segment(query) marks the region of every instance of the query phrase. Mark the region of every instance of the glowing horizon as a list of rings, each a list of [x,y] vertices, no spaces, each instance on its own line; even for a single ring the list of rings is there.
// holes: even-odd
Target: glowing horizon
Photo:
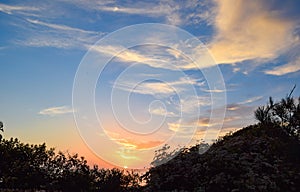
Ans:
[[[291,0],[283,2],[278,0],[270,2],[238,0],[234,4],[229,0],[215,0],[210,2],[201,0],[186,2],[166,0],[130,2],[117,0],[107,1],[74,1],[68,0],[40,1],[35,0],[23,2],[11,1],[0,2],[1,32],[0,40],[1,72],[0,120],[5,124],[4,138],[17,137],[23,142],[36,143],[46,143],[48,147],[85,156],[90,164],[99,164],[105,167],[138,168],[147,167],[156,150],[168,143],[173,148],[192,144],[202,139],[208,142],[229,131],[233,131],[256,122],[253,113],[256,107],[264,104],[269,96],[273,96],[275,100],[284,97],[300,79],[300,19],[299,2]],[[293,95],[300,96],[300,89],[296,88]]]

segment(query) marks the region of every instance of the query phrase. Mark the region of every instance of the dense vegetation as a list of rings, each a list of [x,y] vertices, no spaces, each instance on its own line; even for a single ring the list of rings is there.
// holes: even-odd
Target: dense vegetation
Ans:
[[[30,189],[36,191],[36,190],[57,191],[136,191],[139,186],[140,181],[140,177],[137,173],[116,169],[100,169],[96,166],[90,167],[85,159],[76,155],[65,154],[61,152],[55,154],[54,149],[47,149],[45,144],[37,145],[31,145],[22,143],[17,139],[1,139],[0,146],[0,189],[9,191],[8,189],[16,191],[21,191]]]
[[[53,191],[204,191],[208,192],[229,191],[235,192],[240,191],[300,191],[300,97],[297,101],[290,95],[275,104],[271,97],[266,106],[259,107],[254,114],[259,123],[229,134],[215,142],[206,152],[202,153],[208,146],[202,143],[188,148],[184,148],[177,152],[167,153],[168,147],[164,146],[155,156],[153,166],[142,176],[136,173],[117,169],[101,169],[96,166],[90,167],[84,158],[59,152],[55,154],[54,149],[47,149],[45,144],[39,145],[22,144],[18,139],[3,139],[0,133],[0,190],[23,190],[27,189]],[[163,164],[160,164],[175,153],[177,156]],[[0,130],[3,131],[3,124],[0,122]],[[143,179],[144,185],[140,185]]]
[[[300,191],[300,143],[299,139],[300,119],[300,97],[297,102],[290,95],[275,104],[271,97],[267,105],[259,108],[255,111],[255,117],[259,120],[258,124],[249,126],[238,131],[227,135],[215,143],[203,154],[199,153],[199,149],[203,149],[203,143],[189,148],[183,149],[176,157],[164,164],[150,168],[144,177],[147,181],[146,191],[204,191],[208,192],[239,191]]]

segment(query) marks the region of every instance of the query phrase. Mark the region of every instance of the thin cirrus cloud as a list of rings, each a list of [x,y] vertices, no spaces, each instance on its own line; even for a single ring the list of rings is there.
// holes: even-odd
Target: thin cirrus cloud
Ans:
[[[164,142],[162,141],[154,141],[142,142],[138,142],[134,140],[128,140],[124,139],[122,140],[118,140],[117,142],[122,145],[126,148],[128,149],[129,148],[141,150],[139,149],[145,149],[154,147],[158,146]]]
[[[182,11],[186,9],[190,9],[196,6],[195,3],[199,4],[198,1],[193,1],[193,3],[185,3],[187,2],[181,3],[175,2],[172,0],[157,0],[159,1],[145,2],[134,2],[136,3],[116,1],[98,4],[98,2],[92,1],[87,5],[82,5],[86,7],[85,8],[103,12],[107,12],[115,14],[136,15],[140,15],[149,17],[154,18],[163,18],[165,23],[173,25],[180,25],[188,21],[184,18],[186,18],[190,21],[192,17],[195,20],[199,20],[206,16],[203,14],[192,14],[182,15]],[[76,1],[75,4],[79,4]],[[83,3],[79,2],[81,5]]]
[[[48,9],[53,9],[53,7],[50,7],[47,9],[41,5],[37,5],[36,7],[31,6],[19,5],[8,5],[0,3],[0,12],[2,12],[10,15],[14,15],[18,17],[18,21],[14,22],[14,26],[22,28],[22,37],[18,39],[15,39],[12,41],[19,45],[34,47],[51,47],[69,49],[88,49],[90,45],[97,41],[101,37],[106,33],[101,32],[91,31],[62,24],[58,24],[54,22],[46,22],[38,19],[44,18],[44,19],[56,17],[50,14],[54,13],[49,13]],[[55,2],[52,6],[56,6]]]
[[[188,88],[191,88],[188,86],[195,86],[199,87],[204,86],[205,82],[202,81],[198,79],[183,77],[182,77],[177,80],[169,81],[165,82],[161,81],[149,82],[143,82],[137,85],[136,81],[132,81],[123,79],[114,84],[113,87],[124,91],[146,95],[162,95],[167,97],[176,93],[179,94],[183,91],[184,91]]]
[[[135,78],[135,81],[128,78],[120,78],[117,82],[113,84],[113,89],[124,91],[130,93],[135,93],[143,95],[150,95],[165,102],[166,106],[167,106],[166,110],[158,109],[152,109],[151,113],[164,116],[173,117],[179,114],[185,114],[195,115],[199,107],[208,107],[211,103],[211,99],[208,95],[208,92],[201,95],[197,95],[196,90],[192,90],[205,86],[205,82],[200,79],[189,77],[181,77],[181,78],[165,81],[145,81],[138,84]],[[174,100],[173,96],[178,97],[178,100]],[[173,105],[172,109],[168,108]]]
[[[95,51],[99,53],[107,55],[115,58],[119,61],[127,63],[138,63],[147,65],[154,68],[159,68],[172,70],[183,69],[187,70],[188,69],[192,69],[196,68],[196,64],[191,64],[190,61],[183,57],[177,50],[169,51],[173,49],[167,48],[163,50],[159,47],[153,47],[141,49],[128,49],[124,47],[120,46],[112,45],[95,45],[91,47],[91,50]],[[166,52],[170,54],[161,54]],[[159,38],[161,37],[156,37]]]
[[[240,105],[252,103],[260,100],[264,97],[262,96],[254,96],[256,97],[252,97],[250,98],[245,100],[238,103]]]
[[[119,83],[113,85],[114,90],[115,89],[118,89],[123,91],[131,93],[135,93],[143,95],[151,95],[155,97],[156,98],[161,98],[159,99],[171,97],[171,95],[178,94],[183,91],[183,88],[181,87],[176,87],[172,86],[168,83],[164,82],[144,82],[137,85],[136,82],[124,81],[120,82],[117,82]]]
[[[151,108],[149,109],[149,113],[152,113],[150,114],[156,115],[168,117],[176,117],[179,115],[174,113],[175,112],[167,111],[165,108],[159,107],[155,108]]]
[[[189,130],[191,130],[192,126],[193,125],[185,125],[181,123],[174,122],[172,123],[168,123],[168,128],[170,131],[184,133]]]
[[[211,120],[207,115],[212,111],[209,109],[203,113],[203,116],[198,117],[195,121],[197,122],[199,127],[208,127],[213,130],[215,126],[218,125],[222,124],[222,131],[224,131],[224,129],[236,130],[236,128],[240,128],[247,125],[255,123],[255,121],[253,111],[254,111],[256,107],[253,103],[258,101],[262,99],[264,97],[260,96],[256,96],[236,103],[227,104],[226,107],[226,115],[223,122],[217,122],[211,121]],[[217,109],[214,111],[216,116],[223,115],[223,110]]]
[[[295,72],[300,70],[300,57],[298,57],[295,61],[291,61],[288,63],[284,65],[278,66],[270,70],[263,71],[267,74],[279,76],[284,75]]]
[[[184,25],[197,24],[201,22],[211,25],[214,31],[208,41],[208,46],[216,61],[216,64],[229,64],[238,63],[251,60],[255,62],[254,68],[258,65],[264,64],[268,61],[272,61],[281,55],[287,53],[294,47],[300,44],[299,39],[299,34],[295,31],[299,25],[300,13],[288,14],[291,12],[295,13],[295,5],[296,1],[288,0],[288,3],[279,4],[279,0],[272,1],[267,3],[263,1],[255,0],[251,1],[243,0],[238,0],[234,4],[229,0],[216,0],[212,3],[207,1],[190,1],[182,3],[169,0],[150,2],[145,2],[131,3],[111,0],[107,1],[89,1],[87,2],[79,0],[74,1],[64,0],[53,1],[50,8],[38,3],[34,6],[30,6],[25,4],[11,5],[0,3],[0,11],[7,14],[19,16],[24,21],[21,27],[28,31],[19,39],[13,41],[20,45],[35,47],[52,47],[68,49],[89,49],[91,45],[101,38],[106,33],[102,32],[91,31],[56,23],[56,16],[48,10],[54,10],[62,2],[78,7],[80,9],[93,10],[102,14],[114,14],[139,15],[154,18],[167,24],[180,25]],[[167,64],[179,59],[153,58],[149,57],[137,52],[130,51],[124,53],[121,59],[137,61],[146,61],[149,65],[159,67],[172,68]],[[265,74],[276,75],[285,75],[294,72],[299,71],[299,67],[295,66],[298,62],[299,54],[288,58],[287,64],[263,71]],[[180,69],[195,69],[194,63],[187,63],[179,65]],[[63,9],[67,12],[70,11],[67,7]],[[175,58],[179,53],[174,53]],[[240,68],[235,67],[235,70]]]
[[[231,111],[236,111],[246,107],[247,109],[246,105],[248,105],[252,103],[256,102],[262,99],[264,97],[262,96],[257,96],[250,98],[240,102],[228,104],[227,105],[226,107],[228,112]]]
[[[71,11],[67,7],[63,8],[60,7],[61,2],[68,4],[87,11],[93,10],[102,14],[106,12],[106,14],[111,12],[112,14],[116,15],[120,13],[128,15],[139,15],[157,19],[160,21],[165,20],[162,22],[173,25],[179,25],[189,23],[198,23],[208,18],[206,13],[191,13],[187,10],[194,9],[196,5],[198,7],[204,4],[197,1],[181,3],[170,0],[151,2],[137,2],[133,4],[131,3],[119,1],[84,1],[78,0],[74,1],[64,0],[52,1],[49,5],[37,3],[33,6],[26,6],[26,4],[12,5],[0,4],[0,11],[9,14],[13,14],[27,22],[54,30],[44,30],[38,27],[34,28],[31,27],[26,23],[21,24],[24,29],[29,30],[24,37],[25,38],[18,41],[18,44],[35,47],[52,47],[70,49],[87,49],[101,37],[105,34],[101,32],[98,34],[93,31],[89,31],[60,24],[55,23],[57,15],[61,17],[60,13],[55,14],[55,8],[62,9],[66,14]],[[71,32],[77,32],[80,34],[73,33]],[[50,19],[51,23],[48,22]]]
[[[75,111],[70,107],[68,106],[60,106],[58,107],[52,107],[44,109],[39,112],[39,114],[44,115],[53,116],[62,115],[72,113]]]
[[[229,90],[219,89],[202,89],[202,91],[210,93],[221,93],[226,92]]]
[[[128,138],[126,135],[122,135],[121,133],[109,131],[106,131],[106,132],[110,138],[110,140],[114,141],[123,146],[124,148],[129,149],[145,149],[155,147],[163,143],[163,141],[159,140],[146,140],[146,141],[139,138],[136,138],[134,139],[128,136]]]
[[[70,27],[70,26],[54,24],[50,23],[47,23],[42,21],[31,19],[25,19],[29,22],[33,24],[35,24],[48,27],[49,28],[51,28],[57,30],[69,31],[78,33],[79,31],[79,33],[92,34],[98,34],[98,32],[91,31],[87,31],[82,29]]]
[[[17,42],[26,46],[39,47],[47,47],[66,48],[68,49],[73,48],[88,49],[91,44],[104,35],[104,33],[100,32],[90,31],[65,25],[46,22],[34,19],[26,19],[25,21],[33,26],[29,34],[25,39],[24,39]]]
[[[107,45],[105,46],[95,45],[91,47],[91,50],[94,51],[105,54],[116,58],[123,62],[129,62],[146,63],[152,66],[156,66],[158,62],[157,61],[155,58],[151,57],[147,57],[146,55],[142,54],[135,50],[129,49],[124,48],[126,47],[119,46]]]
[[[129,1],[117,1],[113,0],[99,1],[91,1],[73,0],[75,1],[64,0],[64,1],[82,8],[89,10],[93,10],[102,12],[106,12],[114,14],[134,15],[138,15],[153,18],[163,19],[164,23],[175,25],[184,25],[197,24],[201,22],[206,22],[211,23],[211,12],[207,9],[212,3],[208,1],[201,1],[197,0],[187,1],[161,0],[157,0],[144,2],[139,1],[133,3]]]
[[[157,68],[166,69],[174,71],[181,70],[197,70],[212,67],[214,67],[216,64],[213,59],[208,50],[202,46],[194,48],[190,54],[185,56],[184,52],[189,52],[189,47],[188,43],[179,42],[181,43],[176,43],[171,47],[166,47],[154,46],[146,45],[128,49],[125,47],[118,45],[94,45],[90,47],[92,51],[117,59],[116,61],[119,61],[127,63],[137,63],[144,64],[148,66],[153,68]],[[164,37],[156,36],[151,38],[153,42],[160,42],[158,41]],[[141,40],[142,43],[144,40]]]
[[[8,5],[0,3],[0,11],[5,13],[8,14],[12,14],[16,13],[24,15],[31,15],[33,14],[29,12],[35,11],[39,11],[39,8],[26,6],[18,6]]]

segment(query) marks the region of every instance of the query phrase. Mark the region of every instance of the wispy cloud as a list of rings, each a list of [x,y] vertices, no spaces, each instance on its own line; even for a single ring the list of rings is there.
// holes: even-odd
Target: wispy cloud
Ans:
[[[91,47],[91,50],[107,55],[111,56],[115,58],[119,61],[129,63],[139,63],[147,65],[154,68],[159,68],[171,70],[176,70],[180,69],[185,70],[194,69],[198,69],[198,66],[193,63],[183,55],[180,51],[162,47],[156,46],[145,46],[135,49],[128,49],[124,47],[116,45],[105,45],[103,46],[95,45]],[[207,63],[203,60],[197,62],[201,63]],[[199,56],[199,60],[204,57]],[[204,64],[203,67],[209,67]],[[157,42],[157,40],[154,41]],[[156,37],[159,38],[161,37]]]
[[[171,131],[182,134],[183,137],[186,137],[187,134],[189,137],[193,137],[193,135],[191,135],[195,130],[196,128],[197,130],[197,124],[195,123],[189,123],[179,122],[176,122],[172,123],[168,123],[168,129]]]
[[[202,89],[202,91],[210,93],[222,93],[227,91],[228,90],[220,89]]]
[[[236,103],[232,103],[234,104],[228,104],[226,108],[228,112],[229,111],[235,111],[239,109],[240,109],[241,105]]]
[[[209,106],[212,104],[211,97],[208,95],[203,95],[199,96],[193,95],[195,96],[189,96],[185,98],[181,98],[181,102],[180,100],[181,105],[179,106],[178,107],[178,111],[179,109],[182,113],[186,113],[195,115],[197,114],[197,110],[201,108]]]
[[[169,117],[173,117],[178,116],[185,115],[190,117],[197,114],[200,107],[206,107],[211,105],[211,99],[208,93],[201,93],[201,96],[197,93],[201,87],[207,86],[204,80],[198,78],[194,78],[190,76],[179,76],[180,74],[169,72],[168,74],[162,73],[158,76],[162,76],[166,79],[160,78],[156,80],[151,79],[146,81],[139,77],[140,76],[132,75],[121,76],[113,85],[113,89],[127,92],[131,94],[132,93],[143,95],[148,95],[160,100],[164,103],[166,108],[164,109],[159,106],[161,108],[155,108],[151,109],[150,113]],[[150,79],[147,76],[146,79]]]
[[[291,73],[296,72],[300,70],[300,57],[299,57],[294,60],[295,61],[290,61],[290,62],[284,65],[279,66],[269,70],[264,71],[266,75],[267,74],[279,76],[284,75]]]
[[[123,135],[119,133],[115,132],[107,131],[106,132],[109,136],[111,140],[116,142],[121,145],[125,149],[137,150],[144,149],[152,148],[157,146],[163,143],[163,141],[159,140],[145,140],[141,138],[137,138],[133,139],[132,137]]]
[[[74,111],[71,107],[67,106],[61,106],[57,107],[52,107],[44,109],[39,112],[39,114],[43,115],[47,115],[52,116],[61,115],[71,113],[75,112]]]
[[[77,5],[79,7],[91,10],[110,13],[116,15],[116,14],[131,15],[139,15],[141,16],[159,19],[161,23],[162,22],[173,25],[183,25],[198,24],[203,21],[211,23],[211,15],[213,14],[207,7],[212,5],[212,3],[208,1],[204,1],[194,0],[186,1],[162,0],[157,0],[144,2],[140,1],[133,3],[129,1],[116,1],[112,0],[100,1],[90,1],[74,0],[76,1],[63,0],[66,2]]]
[[[166,109],[162,107],[158,107],[156,108],[150,108],[149,111],[151,114],[156,115],[170,117],[174,117],[179,116],[174,113],[174,112],[166,110]]]
[[[137,84],[134,82],[123,82],[114,85],[114,88],[117,88],[126,91],[134,93],[137,93],[145,95],[165,95],[166,97],[173,94],[176,94],[176,92],[180,92],[181,90],[180,88],[176,88],[176,89],[169,84],[164,82],[146,82],[142,83],[137,86],[135,86]]]
[[[40,47],[50,47],[63,48],[88,49],[90,45],[94,43],[99,38],[105,34],[101,32],[90,31],[68,26],[66,25],[50,23],[38,20],[30,19],[25,19],[28,23],[32,24],[32,28],[26,29],[31,32],[21,40],[18,40],[17,43],[27,46]]]
[[[226,108],[228,112],[239,111],[239,110],[248,109],[249,107],[249,104],[253,103],[262,99],[264,97],[262,96],[257,96],[250,98],[240,102],[235,103],[227,104]],[[246,106],[247,104],[248,106]]]
[[[101,37],[106,33],[96,31],[92,31],[70,26],[65,24],[61,24],[61,19],[56,19],[62,14],[58,13],[54,13],[59,4],[56,0],[46,5],[39,3],[34,4],[33,2],[29,3],[21,3],[17,5],[11,5],[0,3],[0,12],[12,15],[17,16],[18,20],[10,23],[15,27],[18,27],[22,29],[17,31],[22,31],[22,35],[18,38],[11,40],[16,44],[24,46],[39,47],[51,47],[69,49],[87,49],[93,44]],[[64,11],[68,11],[66,7]]]
[[[212,125],[208,122],[211,120],[207,117],[202,117],[204,118],[199,118],[197,121],[198,126],[203,127],[208,127]]]
[[[7,14],[11,14],[16,13],[24,15],[28,15],[33,14],[29,12],[35,11],[39,11],[40,9],[36,7],[25,6],[9,5],[0,3],[0,11],[5,13]]]
[[[257,97],[253,97],[240,102],[237,104],[241,104],[240,105],[252,103],[260,100],[264,97],[262,96],[255,96]]]
[[[92,9],[103,12],[110,12],[116,14],[121,14],[140,15],[157,18],[157,17],[161,17],[165,18],[165,22],[169,24],[178,25],[182,23],[182,19],[179,12],[180,6],[176,3],[174,1],[166,0],[168,1],[140,2],[131,3],[125,2],[111,2],[107,3],[99,4],[96,2],[92,3],[86,8],[91,9]]]
[[[222,120],[224,121],[215,121],[211,118],[203,116],[191,122],[198,124],[196,125],[199,126],[200,130],[202,128],[208,128],[208,127],[213,129],[214,128],[217,126],[222,125],[222,127],[226,127],[230,126],[231,123],[237,120],[239,120],[242,118],[239,116],[227,116]]]
[[[74,28],[66,25],[62,25],[50,23],[45,22],[38,20],[31,19],[27,19],[27,21],[33,24],[35,24],[48,27],[49,28],[51,28],[56,30],[69,31],[78,33],[79,31],[79,33],[92,34],[96,35],[100,33],[99,32],[89,31],[77,28]]]
[[[129,49],[127,49],[121,46],[114,46],[112,45],[102,46],[95,45],[91,47],[91,50],[108,55],[116,57],[118,59],[123,62],[133,62],[149,64],[152,66],[156,66],[158,64],[158,60],[153,57],[149,57],[146,55],[142,54],[135,50]]]
[[[201,87],[205,85],[205,83],[203,80],[190,77],[181,77],[177,80],[159,81],[145,81],[138,84],[137,83],[138,79],[133,80],[124,78],[120,79],[117,83],[113,84],[113,87],[124,91],[141,94],[146,95],[169,97],[175,94],[180,94],[185,91],[192,92],[191,88],[197,88]]]

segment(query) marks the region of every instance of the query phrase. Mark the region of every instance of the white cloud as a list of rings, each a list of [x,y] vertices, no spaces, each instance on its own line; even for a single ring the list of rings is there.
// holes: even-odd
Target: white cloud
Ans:
[[[246,100],[238,103],[240,105],[252,103],[260,100],[264,97],[262,96],[255,96],[257,97],[253,97]]]
[[[189,77],[181,77],[177,80],[162,81],[148,81],[137,84],[137,81],[133,81],[126,79],[120,80],[116,83],[113,86],[118,89],[130,92],[148,95],[163,95],[167,97],[174,94],[182,94],[180,93],[195,86],[199,87],[204,86],[205,82],[200,79],[197,79]],[[194,90],[190,90],[188,91],[192,91]]]
[[[201,107],[205,107],[210,106],[212,102],[210,97],[207,95],[204,95],[200,96],[188,96],[185,98],[181,98],[180,105],[178,106],[177,107],[180,112],[184,114],[198,115],[199,111],[198,111]]]
[[[111,45],[103,46],[95,45],[90,48],[94,51],[108,55],[114,56],[115,57],[121,61],[126,62],[135,62],[148,64],[152,66],[157,66],[158,64],[158,60],[153,57],[149,57],[138,52],[138,51],[130,49],[127,49],[121,46],[115,46]]]
[[[156,47],[150,47],[139,50],[138,49],[132,50],[134,49],[126,49],[125,47],[112,45],[101,46],[95,45],[91,47],[92,50],[114,57],[120,61],[130,63],[139,63],[147,65],[154,68],[159,68],[166,69],[175,70],[179,68],[184,68],[188,63],[185,59],[181,57],[176,59],[171,55],[167,55],[163,53],[168,51],[170,49],[163,50],[159,50],[162,52],[158,52],[157,50],[162,48]]]
[[[190,117],[193,115],[197,115],[200,107],[206,107],[211,105],[211,99],[208,93],[201,94],[201,96],[197,94],[197,90],[200,87],[205,86],[205,82],[200,79],[189,77],[179,77],[178,79],[174,79],[177,74],[172,76],[172,79],[167,79],[167,75],[171,76],[172,73],[165,75],[166,80],[162,81],[147,81],[139,80],[137,76],[133,75],[129,75],[119,78],[113,85],[113,89],[121,90],[130,93],[135,93],[143,95],[150,95],[159,100],[164,102],[166,109],[160,108],[155,108],[151,109],[150,113],[164,116],[173,117],[176,115],[186,115],[186,117]],[[160,80],[160,78],[157,79]]]
[[[271,60],[276,58],[280,54],[287,50],[294,42],[295,38],[293,33],[298,21],[284,17],[279,10],[271,10],[271,6],[267,6],[264,1],[256,0],[249,1],[247,0],[241,0],[233,2],[230,0],[216,0],[217,7],[216,10],[217,14],[215,18],[214,25],[216,30],[216,34],[213,38],[209,45],[211,51],[217,63],[232,63],[241,62],[247,60]]]
[[[161,82],[144,82],[136,86],[136,82],[132,82],[126,81],[128,82],[119,82],[118,84],[114,84],[114,88],[117,88],[125,91],[147,95],[163,95],[167,97],[168,96],[177,93],[175,92],[179,92],[183,89],[172,87],[169,83]]]
[[[56,30],[69,31],[78,33],[79,31],[79,33],[92,34],[96,35],[100,33],[92,31],[87,31],[82,29],[70,27],[70,26],[55,24],[51,23],[47,23],[42,21],[31,19],[27,19],[27,21],[33,24],[35,24],[48,27],[49,28],[55,29]]]
[[[191,134],[197,126],[197,124],[195,123],[192,124],[192,123],[187,124],[175,122],[173,123],[168,123],[168,129],[174,132],[185,134]]]
[[[8,14],[12,14],[16,12],[20,14],[23,14],[28,15],[30,11],[31,12],[34,11],[38,11],[39,9],[35,7],[24,6],[20,6],[8,5],[0,3],[0,11],[5,13]]]
[[[300,57],[297,58],[297,59],[288,63],[287,64],[276,67],[273,69],[268,70],[264,71],[266,75],[267,74],[279,76],[284,75],[291,73],[296,72],[300,70]]]
[[[90,31],[59,24],[49,23],[38,20],[30,19],[26,19],[27,22],[33,25],[33,27],[29,29],[30,31],[27,36],[25,36],[23,40],[18,40],[17,43],[27,46],[38,47],[47,47],[66,48],[71,49],[69,48],[82,49],[88,49],[90,45],[97,41],[100,37],[104,35],[102,32]],[[44,26],[46,28],[40,28]]]
[[[0,3],[0,12],[17,16],[19,19],[11,24],[22,29],[22,34],[19,39],[11,40],[19,45],[25,46],[38,47],[51,47],[73,49],[87,49],[90,45],[94,44],[98,39],[104,35],[104,33],[95,31],[91,31],[69,26],[68,25],[45,22],[51,20],[55,22],[57,17],[62,16],[60,12],[56,10],[64,9],[67,13],[68,9],[64,7],[58,7],[60,2],[54,1],[48,4],[42,4],[32,1],[34,2],[28,2],[21,4],[16,5],[12,5],[4,4]]]
[[[169,111],[162,107],[159,107],[155,108],[150,108],[149,111],[151,114],[156,115],[170,117],[175,117],[179,116],[177,115],[173,112]]]
[[[203,21],[207,21],[211,24],[211,16],[213,13],[206,7],[210,6],[211,2],[207,1],[192,0],[186,1],[162,0],[147,1],[147,2],[138,1],[133,3],[129,1],[117,1],[111,0],[107,1],[98,1],[92,0],[88,1],[76,0],[75,1],[63,0],[66,2],[77,5],[79,7],[84,8],[88,10],[93,10],[102,12],[106,12],[114,14],[135,15],[139,15],[159,19],[163,19],[165,23],[173,25],[183,25],[198,24]]]
[[[75,112],[74,111],[71,107],[65,106],[61,106],[57,107],[52,107],[44,109],[39,112],[39,114],[43,115],[47,115],[52,116],[61,115],[71,113]]]
[[[94,9],[101,11],[111,12],[116,13],[120,13],[136,15],[141,15],[151,17],[164,17],[166,22],[166,23],[174,25],[180,25],[182,22],[179,11],[180,6],[172,1],[160,1],[158,2],[146,2],[148,3],[142,2],[137,2],[133,4],[132,3],[128,4],[124,3],[121,6],[121,3],[112,5],[103,5],[95,6]]]
[[[228,90],[218,89],[202,89],[202,91],[210,93],[222,93],[227,91]]]
[[[192,51],[189,56],[192,58],[189,58],[180,51],[187,51],[191,48],[188,42],[182,42],[173,45],[173,48],[169,48],[158,46],[153,46],[147,45],[133,49],[128,49],[124,47],[117,45],[95,45],[91,47],[91,50],[110,56],[114,57],[120,61],[130,63],[141,63],[149,66],[154,68],[158,68],[172,70],[197,70],[199,69],[213,67],[215,64],[211,56],[205,47],[201,46],[201,48],[196,47]],[[156,36],[154,42],[159,42],[160,36]],[[192,62],[191,59],[195,59]]]

